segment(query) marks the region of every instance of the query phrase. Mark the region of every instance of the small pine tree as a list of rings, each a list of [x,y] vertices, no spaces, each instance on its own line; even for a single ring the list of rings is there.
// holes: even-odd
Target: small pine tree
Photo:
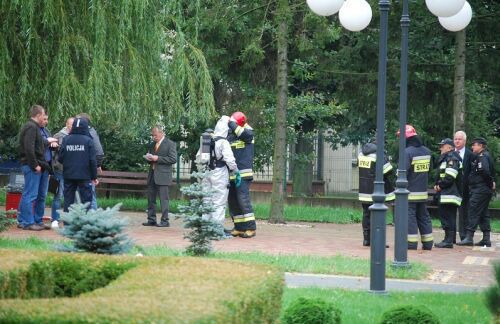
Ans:
[[[437,316],[433,312],[423,305],[401,305],[390,309],[383,313],[381,321],[378,323],[383,324],[411,324],[416,323],[435,324],[439,324],[440,322]]]
[[[190,198],[189,205],[183,205],[179,206],[180,211],[183,218],[184,228],[192,230],[183,237],[189,239],[192,243],[186,250],[187,254],[198,256],[209,254],[212,250],[212,246],[211,241],[216,240],[220,240],[224,238],[224,229],[223,225],[212,220],[204,220],[203,216],[215,210],[209,198],[214,194],[203,185],[203,180],[208,176],[210,171],[203,169],[199,172],[193,172],[191,176],[197,179],[197,181],[188,186],[182,187],[181,192]]]
[[[73,204],[69,209],[69,213],[63,213],[61,219],[64,223],[64,228],[59,232],[64,236],[73,240],[73,246],[68,249],[71,251],[83,251],[101,254],[119,254],[128,252],[132,246],[132,241],[123,231],[128,222],[124,219],[117,216],[116,214],[122,204],[117,204],[112,208],[92,210],[87,211],[87,204]]]

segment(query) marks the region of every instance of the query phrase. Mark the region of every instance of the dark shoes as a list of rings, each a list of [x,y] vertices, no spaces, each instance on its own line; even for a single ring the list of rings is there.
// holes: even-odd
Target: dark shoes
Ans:
[[[145,222],[141,224],[144,226],[151,226],[156,227],[158,225],[155,221],[154,223],[152,222]]]
[[[159,223],[155,226],[160,227],[170,227],[170,225],[168,221],[166,221],[164,222]]]
[[[234,229],[232,231],[231,229],[230,235],[234,236],[232,237],[236,237],[238,236],[242,238],[251,238],[255,236],[256,236],[256,231],[254,230],[239,231]]]
[[[30,225],[22,228],[25,230],[37,231],[41,231],[45,229],[44,226],[43,226],[36,224],[32,224]]]
[[[473,240],[474,232],[467,232],[466,236],[462,241],[457,243],[457,245],[462,246],[473,246],[474,244]]]
[[[478,246],[484,247],[482,246],[491,247],[492,244],[491,243],[490,232],[483,232],[483,239],[473,245]]]

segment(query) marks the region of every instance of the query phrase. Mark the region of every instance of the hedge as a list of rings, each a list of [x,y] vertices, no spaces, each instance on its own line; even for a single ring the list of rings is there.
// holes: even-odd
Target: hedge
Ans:
[[[279,318],[284,280],[283,273],[271,267],[231,261],[186,257],[147,257],[111,256],[50,252],[40,252],[0,249],[0,298],[5,298],[0,301],[0,323],[79,322],[176,322],[217,323],[221,322],[242,323],[267,323],[274,322]],[[28,299],[10,298],[14,295]],[[100,288],[95,289],[95,282],[99,283]]]

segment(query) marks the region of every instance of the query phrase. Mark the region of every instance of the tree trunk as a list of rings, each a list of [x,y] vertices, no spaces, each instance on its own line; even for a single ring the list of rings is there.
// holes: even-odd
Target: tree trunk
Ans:
[[[454,83],[453,100],[453,122],[454,132],[460,130],[464,130],[465,122],[465,71],[466,49],[466,33],[464,28],[462,31],[456,32],[455,37],[456,46],[455,63]]]
[[[313,141],[310,137],[306,136],[305,137],[303,133],[299,133],[298,141],[295,147],[295,155],[296,159],[294,159],[293,170],[292,177],[293,175],[293,194],[301,196],[312,196],[313,168],[313,163],[309,158],[314,150],[314,145]]]
[[[273,171],[273,186],[269,222],[272,223],[284,223],[284,199],[286,192],[284,188],[286,161],[286,115],[288,90],[287,75],[287,39],[289,7],[288,0],[279,0],[276,16],[278,24],[277,35],[277,93],[276,120],[274,140]]]

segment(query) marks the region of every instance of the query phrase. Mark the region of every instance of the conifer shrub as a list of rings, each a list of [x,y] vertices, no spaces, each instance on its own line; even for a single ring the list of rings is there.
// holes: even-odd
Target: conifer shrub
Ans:
[[[112,208],[92,210],[87,211],[86,204],[73,204],[67,213],[63,213],[61,219],[64,223],[64,228],[59,232],[64,236],[72,240],[72,246],[68,247],[60,247],[61,250],[72,251],[83,251],[101,254],[120,254],[128,252],[133,245],[131,240],[124,231],[126,225],[128,224],[127,220],[116,215],[121,205],[117,204]]]
[[[7,229],[15,223],[14,219],[12,217],[8,217],[10,216],[8,212],[2,211],[0,211],[0,232],[7,230]]]
[[[422,305],[403,305],[392,308],[383,313],[380,323],[381,324],[439,324],[440,322],[438,318],[426,307]]]
[[[331,303],[319,298],[311,298],[299,297],[286,309],[283,318],[283,324],[336,324],[341,323],[341,311]]]
[[[496,280],[496,284],[495,284],[490,287],[485,291],[486,303],[487,307],[495,318],[497,323],[500,322],[500,262],[496,262],[494,266],[495,276]]]
[[[211,241],[224,239],[224,229],[223,225],[212,220],[205,220],[202,215],[207,215],[215,210],[209,198],[214,194],[207,189],[202,180],[208,176],[210,171],[204,170],[200,172],[193,172],[191,176],[197,179],[197,181],[188,186],[181,187],[181,192],[189,198],[189,205],[180,205],[179,209],[183,218],[184,228],[191,229],[184,237],[188,239],[192,244],[186,248],[186,253],[190,255],[200,256],[209,254],[213,250]]]

